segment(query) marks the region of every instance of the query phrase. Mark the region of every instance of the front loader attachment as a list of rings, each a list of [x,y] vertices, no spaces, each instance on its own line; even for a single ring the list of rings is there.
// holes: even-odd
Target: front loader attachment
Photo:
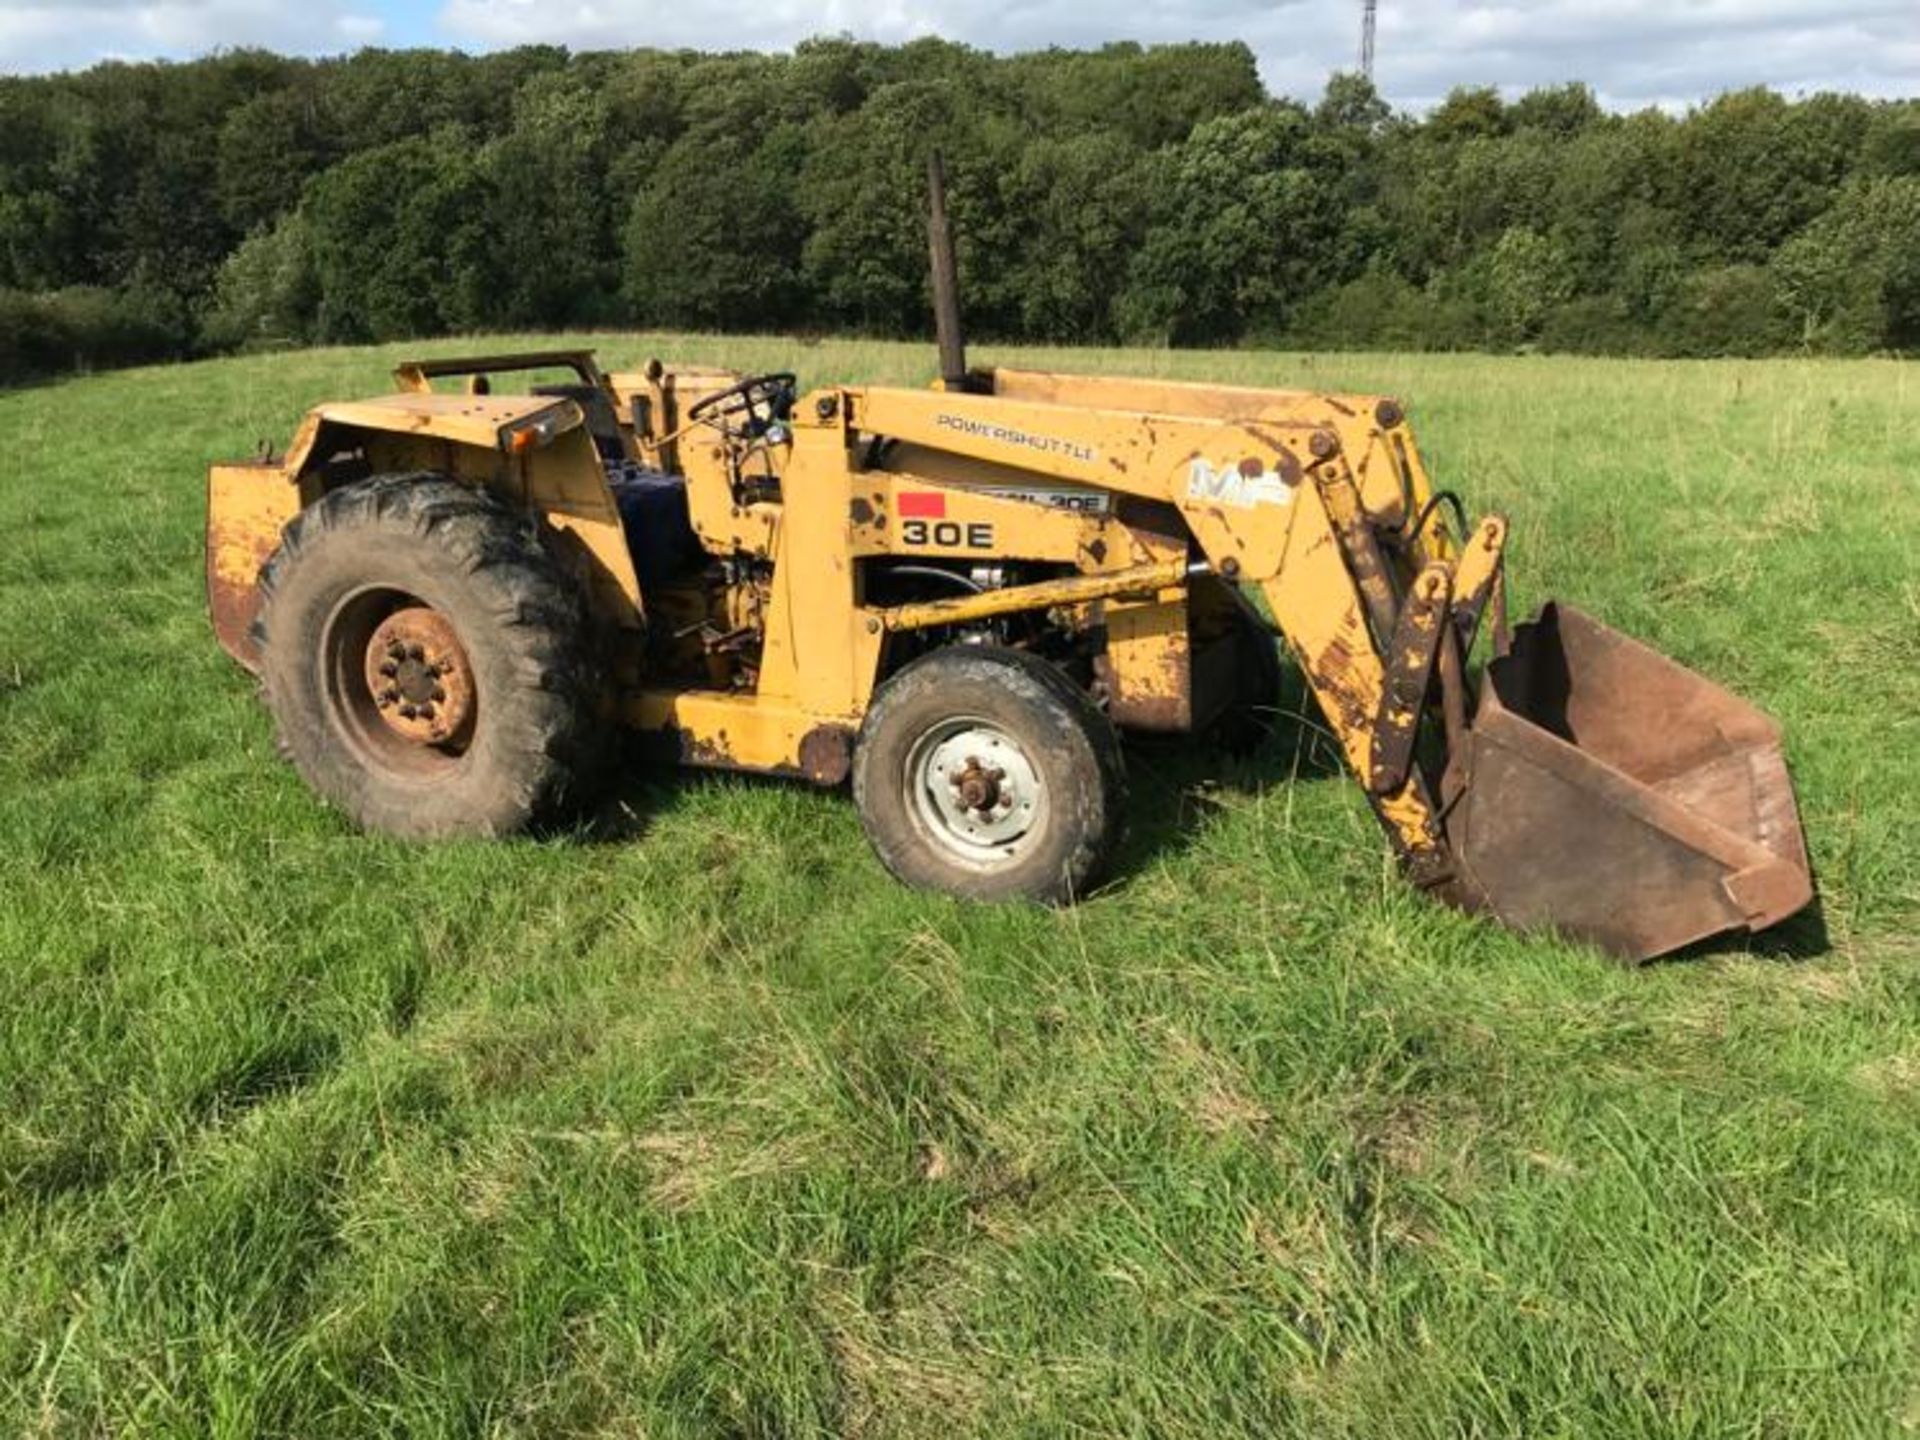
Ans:
[[[1518,928],[1548,927],[1639,962],[1734,928],[1758,930],[1787,918],[1812,900],[1812,881],[1778,726],[1763,713],[1692,671],[1567,606],[1549,604],[1535,621],[1517,627],[1511,652],[1489,663],[1469,735],[1461,793],[1447,824],[1457,870],[1455,898]]]

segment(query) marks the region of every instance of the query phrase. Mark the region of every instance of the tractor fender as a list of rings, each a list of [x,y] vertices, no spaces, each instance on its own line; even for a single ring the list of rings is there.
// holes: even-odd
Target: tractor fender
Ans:
[[[212,465],[208,475],[207,549],[209,606],[216,634],[229,653],[250,669],[256,665],[247,631],[258,608],[257,576],[290,519],[327,492],[326,465],[344,452],[362,451],[370,473],[438,475],[487,488],[509,504],[538,515],[556,539],[563,561],[584,581],[590,614],[598,624],[615,630],[639,631],[644,623],[644,604],[618,509],[579,405],[565,398],[404,393],[316,407],[308,413],[280,462]]]

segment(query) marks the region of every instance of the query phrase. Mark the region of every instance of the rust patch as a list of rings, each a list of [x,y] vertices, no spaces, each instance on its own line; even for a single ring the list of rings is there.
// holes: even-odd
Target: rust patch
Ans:
[[[1186,696],[1117,696],[1109,703],[1109,714],[1115,724],[1130,729],[1159,733],[1185,733],[1190,727],[1190,707]]]
[[[726,732],[719,731],[710,739],[697,738],[692,732],[682,730],[678,732],[681,761],[688,765],[731,769],[735,764]]]
[[[1191,668],[1187,650],[1182,647],[1169,653],[1150,677],[1127,676],[1104,655],[1097,660],[1096,669],[1109,688],[1109,716],[1115,724],[1129,729],[1158,733],[1184,733],[1192,728]]]
[[[1322,705],[1337,710],[1340,728],[1345,732],[1365,732],[1371,725],[1373,718],[1348,688],[1347,681],[1354,665],[1353,653],[1344,640],[1336,639],[1307,664],[1308,673]]]
[[[835,786],[843,782],[850,773],[854,733],[843,726],[823,725],[810,729],[802,739],[799,749],[800,768],[808,779],[822,786]]]
[[[422,745],[456,744],[469,736],[475,712],[475,685],[470,663],[451,624],[438,612],[423,606],[411,606],[392,614],[375,629],[364,654],[364,678],[381,720],[401,738]]]
[[[1429,692],[1449,594],[1448,580],[1444,567],[1430,567],[1402,608],[1387,648],[1388,662],[1372,731],[1368,787],[1376,794],[1388,794],[1400,788],[1408,772]],[[1456,740],[1449,725],[1450,751]]]
[[[257,585],[240,583],[221,577],[213,565],[209,563],[207,578],[207,602],[213,629],[218,642],[233,658],[251,672],[259,669],[259,657],[251,635],[251,628],[260,608],[261,599]]]
[[[257,586],[259,572],[278,546],[284,526],[299,510],[299,495],[276,464],[260,461],[213,465],[208,471],[205,543],[205,591],[212,628],[222,648],[249,670],[257,670],[259,660],[250,632],[262,601]]]
[[[1783,920],[1815,898],[1812,877],[1777,726],[1762,713],[1702,676],[1570,608],[1551,603],[1515,632],[1512,652],[1489,664],[1472,724],[1468,780],[1456,823],[1462,868],[1489,910],[1514,929],[1547,926],[1590,941],[1629,961],[1644,960],[1730,929],[1759,930]]]
[[[1108,691],[1109,713],[1115,723],[1131,729],[1167,733],[1184,733],[1193,727],[1191,644],[1185,603],[1109,608],[1105,616],[1106,648],[1096,660],[1096,671]]]

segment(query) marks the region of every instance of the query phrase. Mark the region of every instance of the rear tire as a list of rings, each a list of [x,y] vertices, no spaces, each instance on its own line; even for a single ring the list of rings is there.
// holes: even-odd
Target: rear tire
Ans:
[[[363,827],[406,838],[508,834],[563,817],[577,805],[600,754],[599,681],[580,593],[543,542],[537,522],[479,489],[431,475],[380,476],[333,492],[295,517],[261,575],[263,603],[255,628],[264,701],[276,720],[281,748],[313,789]]]
[[[1105,714],[1059,668],[1023,652],[984,646],[950,646],[910,663],[879,687],[861,730],[851,769],[854,800],[874,851],[891,873],[908,885],[982,900],[1030,899],[1053,904],[1072,902],[1100,878],[1123,831],[1125,808],[1124,768],[1118,736]]]

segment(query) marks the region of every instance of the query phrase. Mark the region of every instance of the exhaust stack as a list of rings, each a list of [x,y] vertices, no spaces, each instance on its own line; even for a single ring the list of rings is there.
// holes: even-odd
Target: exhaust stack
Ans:
[[[929,154],[928,167],[929,195],[928,228],[932,290],[942,380],[947,390],[966,391],[972,388],[967,367],[959,304],[957,268],[952,228],[946,205],[944,162],[939,150]]]

